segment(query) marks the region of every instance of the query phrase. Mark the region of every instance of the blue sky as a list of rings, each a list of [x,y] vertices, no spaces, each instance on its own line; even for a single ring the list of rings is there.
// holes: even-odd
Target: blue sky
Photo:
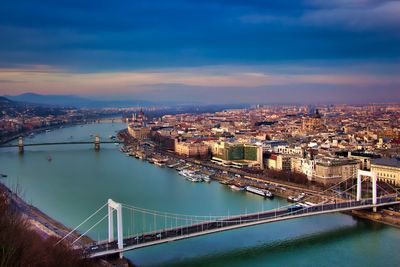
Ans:
[[[3,0],[0,6],[0,94],[17,94],[25,92],[60,94],[75,94],[89,97],[118,99],[123,98],[151,100],[155,98],[208,103],[275,102],[360,102],[400,100],[400,1],[370,0],[282,0],[278,1],[262,0],[233,0],[103,1],[11,1]]]

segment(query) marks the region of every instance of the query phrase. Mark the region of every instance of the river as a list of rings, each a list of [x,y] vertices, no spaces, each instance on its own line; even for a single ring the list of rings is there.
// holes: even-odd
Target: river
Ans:
[[[205,183],[192,183],[187,181],[174,170],[167,168],[161,168],[143,161],[129,157],[119,151],[115,144],[102,144],[100,153],[94,152],[93,145],[80,145],[27,147],[23,156],[19,155],[16,148],[0,149],[0,172],[9,175],[1,181],[12,188],[20,188],[25,200],[72,229],[110,198],[116,201],[148,209],[177,213],[203,215],[238,214],[283,206],[287,202],[283,199],[269,200],[247,193],[233,191],[217,182]],[[395,228],[341,214],[329,214],[251,227],[174,242],[129,252],[124,255],[140,266],[164,265],[177,266],[371,266],[398,266],[400,262],[400,230]],[[77,141],[90,139],[90,135],[100,134],[103,140],[126,126],[122,123],[102,123],[67,127],[46,133],[39,134],[31,139],[27,138],[25,142]],[[102,222],[88,234],[95,240],[106,238],[106,223]],[[132,218],[132,214],[124,213],[124,218],[129,227],[125,227],[125,233],[132,234],[129,224],[141,225],[137,218]]]

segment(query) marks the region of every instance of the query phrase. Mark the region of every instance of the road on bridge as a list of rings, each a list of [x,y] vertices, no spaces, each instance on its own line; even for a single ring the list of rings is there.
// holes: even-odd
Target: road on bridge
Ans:
[[[121,251],[118,248],[117,241],[99,243],[88,248],[84,251],[92,257],[96,257],[134,249],[158,244],[179,239],[187,238],[231,229],[276,221],[291,219],[300,217],[316,215],[322,212],[328,213],[331,212],[342,211],[345,209],[351,210],[362,209],[372,207],[372,199],[364,199],[366,200],[323,204],[307,207],[301,207],[293,205],[283,209],[270,210],[264,212],[228,217],[212,221],[208,221],[186,226],[180,226],[175,228],[137,235],[132,236],[124,239],[123,243],[124,249]],[[384,197],[377,199],[377,205],[383,205],[386,203],[391,203],[396,202],[396,197]]]
[[[93,144],[96,142],[94,141],[69,141],[71,142],[66,141],[68,142],[58,142],[40,143],[27,143],[23,145],[24,147],[35,146],[40,146],[59,145],[67,145],[86,144]],[[101,141],[100,144],[108,144],[117,143],[119,144],[124,142],[117,140],[114,141]],[[17,144],[13,144],[11,145],[1,145],[0,148],[8,148],[19,147],[19,145]]]

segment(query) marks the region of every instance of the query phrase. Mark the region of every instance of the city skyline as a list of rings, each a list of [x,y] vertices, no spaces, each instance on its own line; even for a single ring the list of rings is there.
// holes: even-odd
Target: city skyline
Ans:
[[[51,1],[38,3],[24,1],[18,4],[6,2],[0,4],[0,33],[4,40],[0,46],[0,95],[15,95],[28,92],[60,95],[69,94],[98,99],[110,99],[171,100],[204,104],[227,103],[339,103],[391,102],[400,100],[399,55],[400,37],[397,30],[400,24],[397,14],[400,10],[400,1],[355,0],[349,1],[337,0],[328,2],[315,0],[303,1],[204,1],[200,2],[177,0],[170,2],[122,2],[117,5],[100,1],[96,6],[82,1],[57,3]]]
[[[279,266],[399,266],[400,255],[397,251],[400,237],[400,0],[116,0],[57,0],[0,1],[0,258],[1,266]]]

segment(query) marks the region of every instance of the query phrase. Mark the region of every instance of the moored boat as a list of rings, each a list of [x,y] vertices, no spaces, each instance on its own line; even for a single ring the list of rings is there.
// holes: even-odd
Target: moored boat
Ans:
[[[183,176],[188,180],[192,182],[199,182],[203,181],[201,177],[193,171],[187,170],[183,170],[178,173]]]
[[[243,187],[239,187],[233,184],[228,186],[230,187],[230,188],[235,191],[242,191],[246,189]]]
[[[165,165],[165,164],[161,162],[157,161],[155,161],[154,164],[160,167],[166,166]]]
[[[181,163],[177,163],[173,164],[167,165],[168,168],[174,168],[180,164]]]
[[[264,197],[273,198],[273,195],[269,190],[257,188],[252,186],[247,186],[246,189],[246,191],[259,195]]]
[[[286,199],[290,202],[298,202],[304,199],[306,195],[304,194],[306,193],[302,193],[297,196],[290,196]]]
[[[187,180],[193,182],[201,182],[202,180],[197,177],[186,177]]]
[[[211,182],[211,178],[207,175],[203,174],[202,177],[202,179],[203,181],[208,183]]]

